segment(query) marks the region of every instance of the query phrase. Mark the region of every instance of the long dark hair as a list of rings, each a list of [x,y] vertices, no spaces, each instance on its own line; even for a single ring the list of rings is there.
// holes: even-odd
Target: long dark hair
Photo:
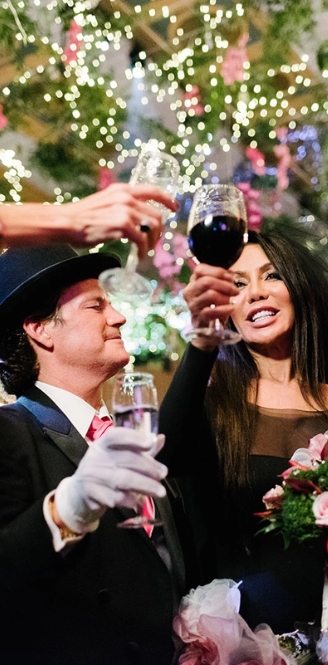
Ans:
[[[295,315],[292,351],[291,376],[296,378],[306,401],[313,407],[314,403],[324,410],[327,406],[324,401],[323,384],[327,383],[328,371],[328,287],[327,266],[319,257],[314,255],[294,234],[292,239],[281,230],[264,233],[251,233],[249,241],[259,245],[279,273],[289,292]],[[246,344],[242,341],[236,345],[222,347],[213,371],[209,388],[207,392],[207,408],[212,427],[215,433],[220,466],[223,470],[225,486],[237,490],[248,482],[247,468],[250,446],[254,436],[255,411],[251,404],[256,402],[259,373],[256,363]]]

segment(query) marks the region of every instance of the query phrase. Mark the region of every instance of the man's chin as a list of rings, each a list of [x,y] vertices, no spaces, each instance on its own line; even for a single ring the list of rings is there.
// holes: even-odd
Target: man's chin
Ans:
[[[131,359],[130,355],[126,352],[125,351],[126,355],[123,355],[122,353],[122,358],[117,358],[117,365],[119,365],[119,366],[117,370],[118,372],[128,365]]]
[[[122,366],[123,369],[126,365],[128,365],[130,361],[130,355],[128,355],[126,360]]]

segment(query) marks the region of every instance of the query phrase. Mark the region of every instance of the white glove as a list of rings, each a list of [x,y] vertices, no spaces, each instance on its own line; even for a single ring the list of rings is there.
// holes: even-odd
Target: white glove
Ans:
[[[75,473],[61,481],[56,490],[54,498],[57,512],[63,522],[75,533],[82,534],[95,530],[98,526],[100,517],[104,514],[107,508],[117,506],[137,508],[135,493],[153,497],[162,497],[166,494],[164,486],[160,482],[167,474],[168,468],[153,458],[163,446],[165,439],[164,435],[145,434],[144,432],[121,427],[111,427],[102,437],[92,443],[80,463]]]

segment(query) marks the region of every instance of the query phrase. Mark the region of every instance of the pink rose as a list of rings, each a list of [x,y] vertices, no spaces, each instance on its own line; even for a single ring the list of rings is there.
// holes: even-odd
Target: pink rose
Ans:
[[[308,451],[312,458],[318,461],[324,460],[327,456],[327,434],[317,434],[316,436],[311,438],[309,442]]]
[[[271,489],[264,495],[262,499],[265,505],[268,510],[277,508],[281,506],[283,499],[284,489],[279,485],[275,485],[275,487]]]
[[[290,463],[290,467],[281,473],[279,477],[280,477],[285,481],[289,480],[289,476],[295,472],[295,470],[299,469],[303,471],[307,470],[311,465],[309,464],[305,465],[293,460],[293,458],[292,457],[289,463]],[[297,449],[300,450],[302,449]]]
[[[317,526],[328,527],[328,490],[318,495],[315,499],[313,505],[313,511],[315,518],[315,522]]]

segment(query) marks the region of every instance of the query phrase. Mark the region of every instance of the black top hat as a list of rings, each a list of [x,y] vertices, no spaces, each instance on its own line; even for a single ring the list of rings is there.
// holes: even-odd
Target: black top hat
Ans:
[[[97,278],[101,272],[107,269],[121,266],[117,257],[103,253],[95,253],[80,255],[68,245],[54,245],[50,246],[31,247],[19,249],[9,249],[0,256],[0,328],[6,328],[21,322],[28,316],[39,310],[62,289],[80,281],[91,278]]]

